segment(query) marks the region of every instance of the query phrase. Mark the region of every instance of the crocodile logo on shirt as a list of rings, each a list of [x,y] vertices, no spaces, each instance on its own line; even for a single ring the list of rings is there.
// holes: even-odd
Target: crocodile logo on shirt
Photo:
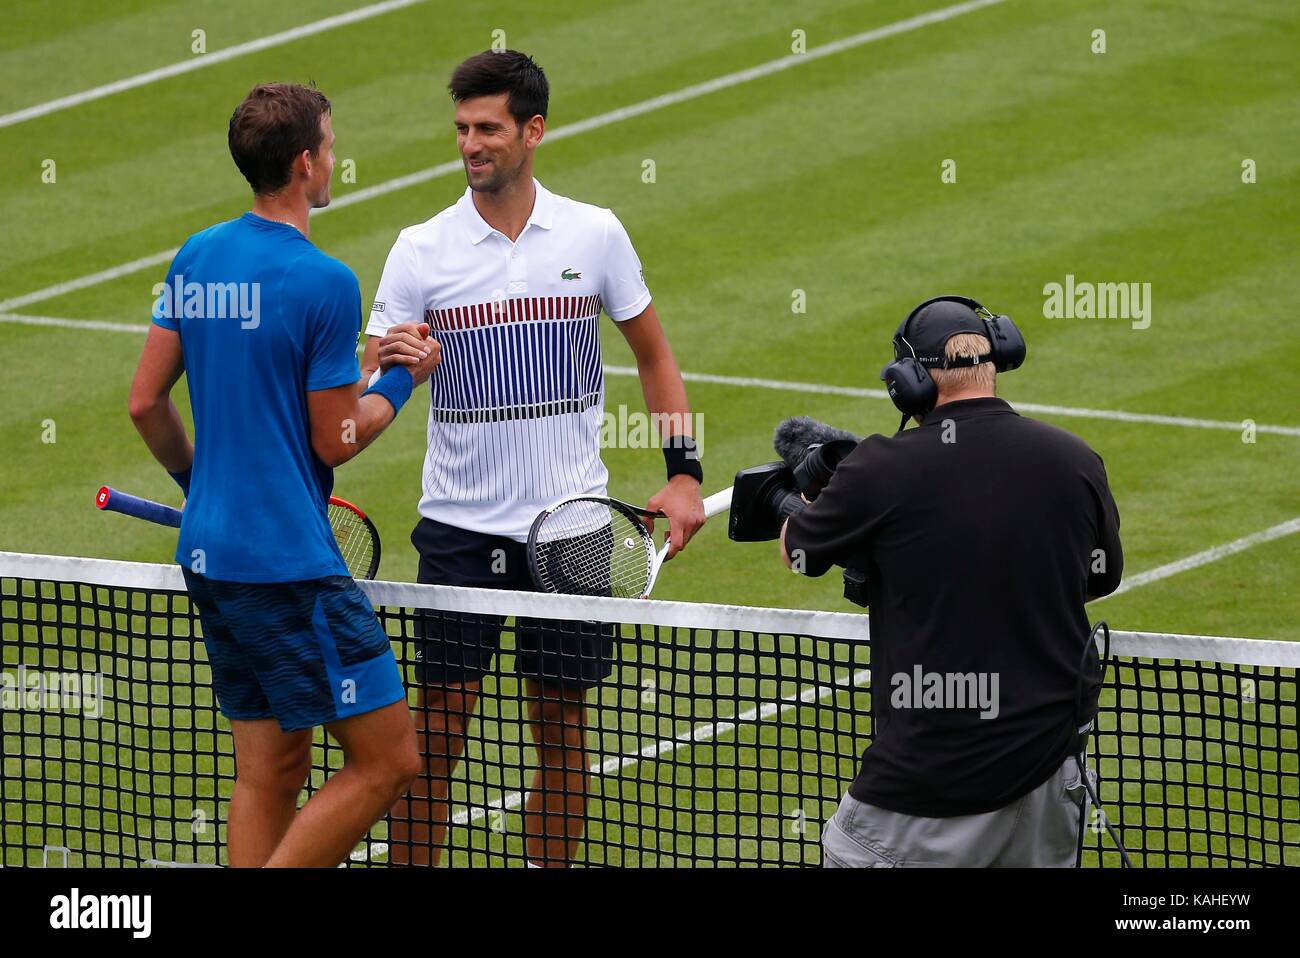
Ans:
[[[572,268],[565,268],[561,274],[561,279],[568,281],[581,279],[581,272],[572,272]]]

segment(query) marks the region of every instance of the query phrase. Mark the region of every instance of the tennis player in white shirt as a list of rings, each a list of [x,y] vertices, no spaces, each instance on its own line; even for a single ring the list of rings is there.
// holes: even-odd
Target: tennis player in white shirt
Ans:
[[[544,135],[549,92],[543,69],[523,53],[486,51],[459,64],[450,80],[458,144],[469,185],[463,197],[431,219],[401,232],[388,258],[368,323],[362,375],[441,350],[441,362],[433,374],[419,523],[411,537],[420,555],[418,582],[533,591],[524,553],[529,526],[540,511],[575,495],[605,495],[608,473],[599,456],[605,389],[599,343],[600,312],[609,314],[635,355],[647,408],[660,427],[668,479],[646,505],[667,515],[671,557],[687,545],[705,519],[699,488],[702,476],[685,388],[627,233],[613,212],[553,194],[533,178],[534,154]],[[522,616],[517,623],[517,660],[539,760],[524,809],[529,864],[565,867],[582,841],[589,781],[585,697],[615,668],[615,628],[587,621],[541,623]],[[465,745],[465,733],[500,639],[501,617],[425,614],[417,630],[418,729],[425,769],[410,793],[396,804],[390,820],[390,859],[397,864],[437,865],[445,839],[450,779]]]

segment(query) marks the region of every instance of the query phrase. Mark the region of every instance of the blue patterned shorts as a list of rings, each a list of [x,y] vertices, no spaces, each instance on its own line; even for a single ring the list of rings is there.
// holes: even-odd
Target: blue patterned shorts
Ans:
[[[378,709],[405,698],[405,691],[391,646],[368,599],[349,576],[336,576],[286,583],[247,583],[213,580],[185,569],[184,573],[191,599],[199,613],[218,702],[223,715],[232,720],[276,719],[285,732],[311,728]]]

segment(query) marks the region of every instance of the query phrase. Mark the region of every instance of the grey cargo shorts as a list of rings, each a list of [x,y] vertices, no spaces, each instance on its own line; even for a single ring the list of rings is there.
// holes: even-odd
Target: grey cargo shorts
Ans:
[[[833,817],[826,824],[822,834],[823,867],[1075,867],[1090,804],[1075,758],[1070,756],[1047,781],[1019,799],[996,811],[972,815],[938,818],[911,816],[866,804],[846,794]],[[1089,767],[1089,780],[1095,785],[1096,775]]]

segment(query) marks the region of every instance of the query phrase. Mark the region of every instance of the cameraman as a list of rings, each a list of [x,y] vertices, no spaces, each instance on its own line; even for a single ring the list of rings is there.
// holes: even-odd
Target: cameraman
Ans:
[[[1013,369],[1023,360],[1024,343],[1011,321],[961,297],[940,297],[914,309],[895,337],[895,361],[882,373],[898,406],[921,426],[893,437],[869,436],[845,458],[819,497],[786,521],[781,538],[783,560],[796,571],[819,577],[835,564],[862,571],[871,615],[873,738],[858,775],[823,834],[824,863],[829,867],[1018,866],[1072,867],[1078,863],[1087,806],[1081,757],[1100,687],[1084,602],[1116,590],[1123,569],[1118,516],[1102,461],[1082,440],[1063,430],[1021,416],[995,394],[995,368]],[[1020,352],[1007,359],[1007,331]],[[897,392],[893,377],[913,376]]]

